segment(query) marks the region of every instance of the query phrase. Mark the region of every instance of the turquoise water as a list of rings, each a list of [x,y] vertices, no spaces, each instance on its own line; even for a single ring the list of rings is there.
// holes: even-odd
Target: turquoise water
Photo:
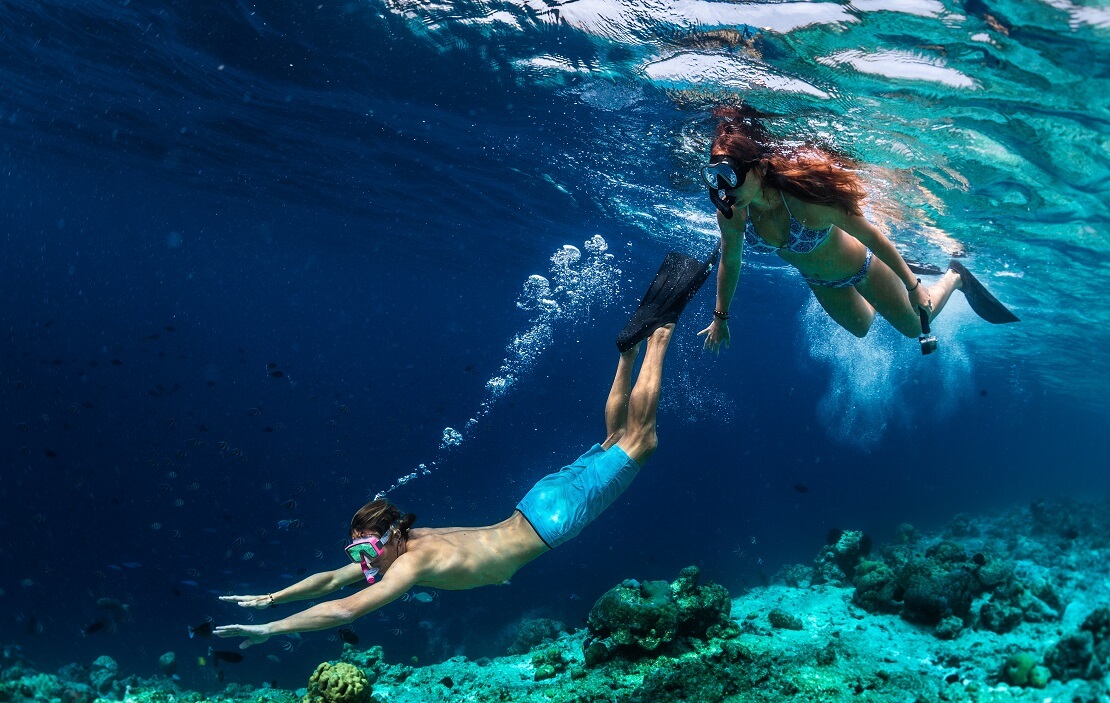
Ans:
[[[910,257],[943,266],[956,253],[1023,320],[1017,325],[985,325],[957,294],[935,326],[941,352],[928,357],[881,321],[860,341],[830,323],[795,272],[771,257],[747,256],[734,314],[733,347],[718,358],[702,353],[695,333],[712,315],[707,290],[690,304],[667,364],[658,453],[627,494],[569,549],[543,557],[513,578],[514,587],[443,594],[435,604],[407,603],[355,625],[364,642],[384,643],[393,660],[491,656],[500,630],[534,609],[578,623],[599,594],[626,578],[669,578],[691,562],[734,592],[766,582],[780,565],[812,560],[832,527],[868,530],[880,544],[903,521],[937,527],[959,512],[1026,504],[1044,495],[1100,493],[1110,371],[1107,176],[1110,171],[1110,10],[1097,2],[858,2],[854,3],[600,2],[253,3],[14,0],[0,4],[1,328],[6,336],[0,372],[0,558],[12,566],[0,575],[0,634],[50,667],[112,654],[129,670],[149,671],[169,648],[193,663],[210,642],[186,639],[186,626],[238,617],[215,599],[218,594],[270,591],[310,572],[338,566],[347,517],[382,489],[431,526],[500,521],[534,482],[596,442],[614,355],[612,340],[668,249],[708,253],[718,236],[713,209],[693,176],[709,149],[712,105],[742,99],[777,116],[770,125],[788,139],[824,139],[860,158],[871,195],[866,211]],[[296,687],[341,645],[331,632],[252,652],[235,679]],[[196,688],[216,687],[211,667],[189,666],[181,676]],[[661,517],[688,516],[700,533],[658,528]]]
[[[963,330],[978,348],[1004,364],[1023,364],[1053,387],[1102,406],[1110,373],[1107,355],[1094,352],[1110,343],[1108,312],[1095,302],[1110,292],[1108,195],[1110,103],[1110,9],[1100,2],[940,2],[910,1],[848,3],[601,2],[531,3],[385,3],[386,10],[406,19],[445,52],[486,42],[511,44],[569,26],[575,30],[569,51],[556,42],[512,57],[513,76],[519,82],[549,85],[611,118],[567,147],[563,156],[597,172],[595,181],[618,192],[606,206],[656,237],[715,235],[715,225],[690,177],[708,147],[707,107],[738,97],[765,111],[784,115],[774,126],[798,138],[819,137],[845,148],[865,161],[873,198],[869,214],[888,228],[906,255],[943,265],[951,253],[964,252],[998,296],[1018,309],[1025,323],[1012,328]],[[664,91],[677,113],[655,123],[639,118],[659,91]]]

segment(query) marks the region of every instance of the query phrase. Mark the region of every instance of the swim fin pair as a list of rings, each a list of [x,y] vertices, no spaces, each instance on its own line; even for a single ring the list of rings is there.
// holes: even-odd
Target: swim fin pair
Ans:
[[[661,326],[676,322],[684,309],[707,279],[721,252],[720,243],[705,262],[673,250],[668,253],[655,277],[626,326],[617,336],[616,343],[618,350],[623,353],[633,347]]]
[[[976,314],[983,319],[993,324],[1002,324],[1020,321],[1018,317],[993,296],[958,260],[954,259],[949,263],[948,269],[960,275],[962,284],[962,291],[969,305]],[[934,265],[907,259],[906,263],[913,273],[925,275],[939,275],[943,273],[940,268]]]

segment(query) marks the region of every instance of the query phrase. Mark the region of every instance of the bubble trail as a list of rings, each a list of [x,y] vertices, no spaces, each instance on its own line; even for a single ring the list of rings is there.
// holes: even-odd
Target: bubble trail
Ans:
[[[584,243],[585,255],[576,245],[564,245],[551,256],[548,277],[534,274],[527,277],[516,303],[518,309],[532,313],[527,328],[515,335],[506,346],[505,355],[498,369],[485,383],[486,393],[477,410],[460,431],[449,426],[444,428],[435,460],[420,464],[412,471],[396,479],[390,487],[373,495],[376,500],[423,475],[431,474],[449,453],[460,447],[475,428],[514,387],[531,372],[540,356],[554,342],[556,330],[588,320],[593,309],[604,309],[618,299],[621,270],[614,265],[615,257],[608,252],[608,243],[599,235],[595,235]]]

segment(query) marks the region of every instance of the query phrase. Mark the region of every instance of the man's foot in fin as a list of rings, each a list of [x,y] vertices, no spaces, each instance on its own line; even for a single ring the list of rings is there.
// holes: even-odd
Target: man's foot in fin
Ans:
[[[940,275],[944,273],[939,267],[932,264],[909,259],[904,259],[909,269],[915,274],[928,275]]]
[[[986,289],[958,260],[953,259],[949,265],[949,269],[959,275],[961,280],[960,288],[973,311],[984,320],[994,324],[1018,322],[1019,318],[1008,309],[990,293]]]
[[[619,351],[624,352],[649,336],[654,331],[667,323],[676,323],[681,313],[707,279],[716,257],[716,251],[706,263],[678,252],[670,252],[666,256],[659,270],[635,312],[623,330],[617,335],[616,344]]]

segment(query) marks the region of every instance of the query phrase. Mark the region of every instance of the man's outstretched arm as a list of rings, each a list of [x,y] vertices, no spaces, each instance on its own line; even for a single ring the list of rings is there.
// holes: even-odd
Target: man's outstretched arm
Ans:
[[[220,637],[246,637],[245,641],[240,644],[240,649],[265,642],[270,636],[327,629],[347,624],[397,599],[418,582],[420,577],[420,569],[414,560],[403,555],[391,565],[387,574],[378,582],[348,597],[322,603],[280,620],[259,625],[223,625],[215,628],[213,634]]]
[[[281,603],[318,598],[333,592],[343,587],[362,580],[361,566],[357,564],[349,564],[336,570],[314,574],[292,585],[265,595],[231,595],[219,597],[220,601],[236,603],[242,607],[257,608],[268,608]]]

